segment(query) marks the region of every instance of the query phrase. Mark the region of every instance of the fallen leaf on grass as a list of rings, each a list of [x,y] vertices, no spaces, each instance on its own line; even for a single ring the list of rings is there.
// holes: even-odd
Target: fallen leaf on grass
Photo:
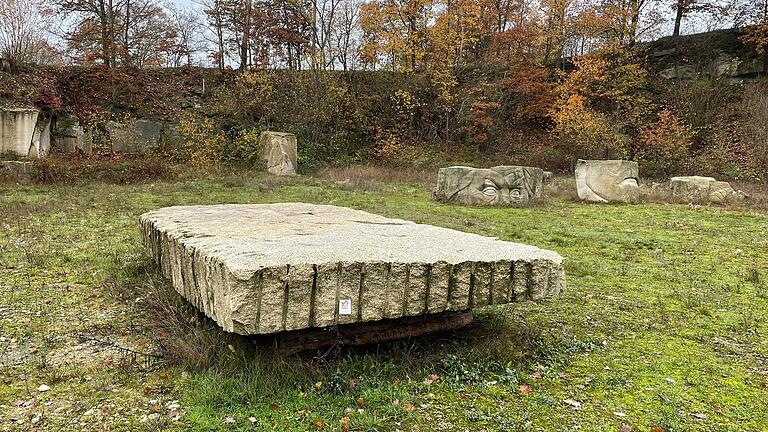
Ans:
[[[257,418],[252,416],[247,419],[253,424],[255,424],[257,422]]]
[[[529,395],[531,393],[531,389],[530,386],[526,385],[520,385],[519,387],[519,391],[525,395]]]
[[[227,417],[224,419],[224,423],[227,424],[235,424],[236,422],[236,420],[232,417]]]
[[[315,425],[318,430],[319,430],[323,429],[325,425],[323,421],[319,419],[315,421]]]
[[[271,409],[274,410],[278,410],[280,407],[280,405],[276,403],[272,403],[270,406]]]
[[[424,384],[429,385],[430,385],[439,379],[439,376],[434,374],[433,374],[424,379]]]
[[[702,420],[707,418],[707,416],[705,414],[701,413],[692,413],[691,416],[697,419],[702,419]]]
[[[361,407],[364,406],[365,402],[364,398],[360,397],[356,400],[357,405]]]
[[[570,406],[575,410],[579,411],[581,407],[581,403],[578,401],[568,398],[570,399],[567,399],[563,400],[563,402]]]
[[[632,430],[631,426],[630,426],[627,424],[622,424],[620,428],[620,432],[631,432]]]
[[[412,412],[414,410],[414,406],[412,403],[408,402],[403,405],[404,409],[408,412]]]

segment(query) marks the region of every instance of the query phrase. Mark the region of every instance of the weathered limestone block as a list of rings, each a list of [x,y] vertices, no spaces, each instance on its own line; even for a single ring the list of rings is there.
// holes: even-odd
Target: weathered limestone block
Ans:
[[[227,331],[242,334],[262,334],[293,330],[465,310],[477,307],[558,296],[565,286],[562,257],[554,252],[468,233],[379,216],[356,210],[334,206],[289,203],[258,205],[223,205],[167,207],[140,216],[142,240],[159,266],[178,292]]]
[[[51,119],[48,117],[38,116],[37,122],[33,136],[33,138],[28,151],[27,158],[32,159],[37,159],[45,157],[50,152],[51,144]]]
[[[639,170],[636,162],[622,160],[581,160],[577,161],[575,173],[578,197],[584,201],[605,203],[612,202],[635,203],[639,201],[638,174]]]
[[[11,153],[21,158],[38,157],[34,154],[30,156],[30,151],[37,131],[39,143],[39,132],[36,127],[38,122],[39,111],[34,109],[4,108],[0,110],[0,153]],[[35,146],[35,150],[39,149]]]
[[[670,178],[670,189],[673,196],[687,200],[691,202],[706,202],[721,203],[729,199],[742,199],[745,195],[734,190],[728,182],[718,181],[712,177],[692,176],[682,176]]]
[[[433,193],[433,199],[444,202],[461,204],[478,205],[526,206],[534,199],[540,196],[544,175],[544,171],[538,168],[515,166],[500,166],[484,169],[460,166],[439,169],[437,185]]]
[[[92,150],[90,140],[86,140],[85,135],[85,131],[83,127],[76,116],[65,115],[56,117],[52,120],[51,132],[52,148],[61,153],[71,153],[79,151],[90,154]]]
[[[261,157],[266,163],[267,171],[273,175],[286,176],[292,176],[297,174],[297,141],[295,135],[287,133],[268,131],[263,131],[260,136]]]

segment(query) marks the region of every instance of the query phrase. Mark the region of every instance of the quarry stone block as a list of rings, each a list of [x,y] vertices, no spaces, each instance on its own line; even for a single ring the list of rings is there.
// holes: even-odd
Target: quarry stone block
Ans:
[[[78,118],[74,116],[66,115],[55,117],[52,122],[51,129],[52,148],[61,153],[71,153],[80,151],[89,155],[92,151],[90,142],[85,140],[85,131]]]
[[[670,186],[671,195],[691,202],[703,202],[722,203],[730,199],[740,199],[744,197],[744,194],[734,190],[728,182],[718,181],[714,178],[710,177],[696,176],[682,176],[670,178]]]
[[[563,258],[555,252],[458,231],[396,219],[390,219],[353,209],[324,205],[287,203],[283,204],[186,206],[162,208],[142,215],[139,221],[142,240],[157,264],[179,293],[227,331],[242,334],[260,334],[424,315],[519,301],[557,297],[564,288]]]
[[[611,202],[634,203],[639,202],[639,190],[638,181],[639,171],[637,162],[622,160],[580,160],[576,164],[575,174],[578,197],[582,200],[590,202],[607,203]]]
[[[39,111],[35,109],[13,108],[2,108],[0,111],[0,153],[10,153],[22,158],[36,158],[38,151],[36,146],[32,155],[29,154],[37,131],[39,140],[39,132],[37,127],[39,114]]]
[[[473,205],[491,205],[521,207],[527,206],[531,201],[540,196],[542,185],[544,181],[544,171],[538,168],[518,166],[498,166],[486,169],[460,166],[439,169],[437,184],[433,194],[433,199],[442,202]]]
[[[268,172],[274,175],[285,176],[292,176],[297,174],[297,140],[294,134],[270,131],[265,131],[260,134],[261,157],[266,163],[266,167]]]

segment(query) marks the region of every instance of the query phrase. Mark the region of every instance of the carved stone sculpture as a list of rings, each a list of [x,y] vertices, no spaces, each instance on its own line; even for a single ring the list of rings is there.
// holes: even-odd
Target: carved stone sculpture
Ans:
[[[636,162],[621,160],[579,160],[575,172],[578,197],[583,201],[605,203],[612,202],[635,203],[639,201],[638,174],[639,170]]]
[[[291,176],[296,175],[297,159],[297,141],[295,135],[289,133],[285,133],[270,131],[263,131],[260,136],[261,153],[262,159],[266,161],[267,171],[273,175],[286,176]]]
[[[534,199],[540,196],[544,175],[544,171],[538,168],[517,166],[499,166],[486,169],[460,166],[439,169],[437,185],[433,193],[433,199],[444,202],[451,203],[475,205],[490,205],[522,207],[527,205]]]
[[[398,219],[392,219],[348,208],[298,203],[254,205],[181,206],[164,208],[140,216],[141,238],[154,260],[178,292],[227,331],[247,335],[410,317],[428,316],[449,311],[464,311],[478,307],[557,297],[565,287],[563,258],[555,252],[531,246]]]
[[[712,177],[692,176],[682,176],[670,178],[670,189],[673,196],[692,202],[705,202],[722,203],[729,199],[741,199],[745,197],[745,193],[735,191],[728,182],[718,181]]]

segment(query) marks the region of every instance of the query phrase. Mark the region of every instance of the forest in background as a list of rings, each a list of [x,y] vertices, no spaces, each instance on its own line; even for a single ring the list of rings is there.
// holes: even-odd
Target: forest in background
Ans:
[[[555,0],[373,1],[335,0],[309,1],[205,0],[199,12],[142,0],[64,0],[44,5],[33,0],[0,0],[4,8],[0,47],[5,72],[0,77],[0,100],[30,103],[50,113],[74,113],[85,127],[100,131],[107,121],[136,117],[177,122],[187,146],[172,157],[199,164],[253,161],[259,131],[269,128],[295,132],[301,141],[301,164],[308,169],[325,164],[347,164],[373,161],[398,165],[434,165],[448,162],[529,164],[566,172],[577,158],[628,158],[640,161],[645,177],[695,173],[747,180],[767,179],[768,169],[768,91],[759,76],[765,74],[768,39],[768,0]],[[724,53],[734,65],[761,58],[763,68],[745,81],[705,72]],[[694,16],[709,27],[734,26],[738,29],[681,37],[683,24]],[[64,12],[67,17],[56,38],[40,38],[39,27]],[[691,65],[695,72],[685,79],[669,78],[657,55],[661,51],[672,70]],[[643,42],[661,33],[671,23],[671,36],[655,42]]]

